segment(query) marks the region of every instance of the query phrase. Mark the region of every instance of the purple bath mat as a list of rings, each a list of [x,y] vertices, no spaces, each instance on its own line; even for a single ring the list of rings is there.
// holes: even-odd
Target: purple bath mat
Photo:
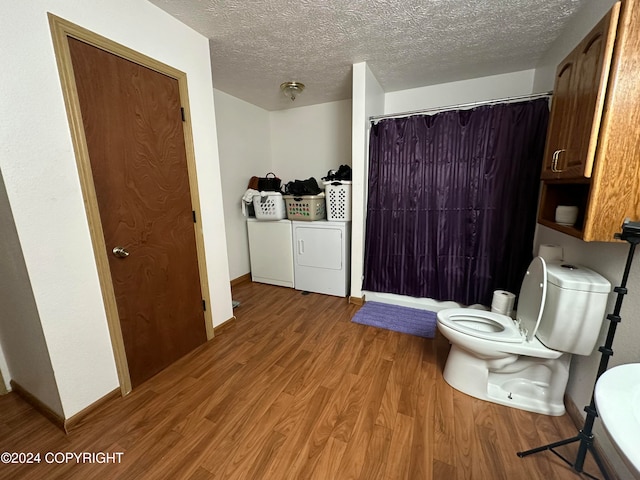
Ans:
[[[364,304],[354,315],[352,319],[353,322],[399,332],[427,338],[434,338],[436,327],[436,313],[430,311],[376,302],[371,301]]]

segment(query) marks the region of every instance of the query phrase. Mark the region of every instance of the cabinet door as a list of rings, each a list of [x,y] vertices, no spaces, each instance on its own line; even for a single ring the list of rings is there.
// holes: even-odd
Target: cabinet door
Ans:
[[[556,77],[553,100],[542,174],[542,179],[578,178],[591,176],[610,68],[618,20],[619,4],[618,2],[558,67]]]
[[[575,69],[575,56],[573,51],[557,68],[553,96],[550,119],[544,157],[544,163],[542,173],[542,179],[548,179],[559,178],[560,173],[557,167],[557,156],[568,148],[568,144],[567,139],[571,138],[572,117],[572,113],[574,101],[571,80],[573,76],[572,74]]]
[[[296,227],[295,232],[296,264],[301,266],[321,269],[340,270],[343,268],[343,250],[342,233],[341,229],[325,228]]]
[[[592,170],[609,74],[618,18],[618,8],[614,7],[583,40],[577,48],[576,66],[573,85],[575,92],[575,101],[573,114],[575,121],[569,143],[571,151],[565,155],[560,153],[558,162],[563,178],[590,177]]]

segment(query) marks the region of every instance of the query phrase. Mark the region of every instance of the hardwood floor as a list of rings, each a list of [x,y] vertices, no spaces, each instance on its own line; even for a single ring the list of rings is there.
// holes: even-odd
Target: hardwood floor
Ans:
[[[345,299],[250,283],[235,285],[233,298],[242,303],[235,311],[238,320],[223,333],[140,386],[126,397],[112,400],[84,420],[67,436],[13,394],[0,397],[0,452],[41,452],[41,463],[25,465],[0,464],[0,479],[130,478],[135,479],[299,479],[346,480],[397,479],[562,480],[580,477],[550,451],[520,459],[515,452],[576,435],[570,417],[548,417],[477,400],[450,388],[441,377],[449,346],[441,335],[431,340],[351,323],[350,318],[359,307],[347,303]],[[120,463],[81,463],[52,452],[122,453]],[[576,445],[563,447],[562,453],[573,460]],[[594,474],[598,472],[590,459],[584,469]]]

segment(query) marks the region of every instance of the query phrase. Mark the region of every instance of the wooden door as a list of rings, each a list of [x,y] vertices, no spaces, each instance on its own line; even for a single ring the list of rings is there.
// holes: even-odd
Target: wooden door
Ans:
[[[68,41],[96,194],[132,387],[138,385],[206,341],[206,333],[192,209],[178,84],[177,80],[70,37]],[[120,257],[113,252],[114,248],[121,248]]]

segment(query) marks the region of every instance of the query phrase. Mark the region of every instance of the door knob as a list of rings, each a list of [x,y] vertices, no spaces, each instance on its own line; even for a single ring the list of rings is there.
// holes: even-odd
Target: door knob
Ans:
[[[129,253],[125,248],[117,246],[115,247],[114,247],[112,251],[114,255],[115,256],[121,258],[125,258],[130,255],[129,254]]]

